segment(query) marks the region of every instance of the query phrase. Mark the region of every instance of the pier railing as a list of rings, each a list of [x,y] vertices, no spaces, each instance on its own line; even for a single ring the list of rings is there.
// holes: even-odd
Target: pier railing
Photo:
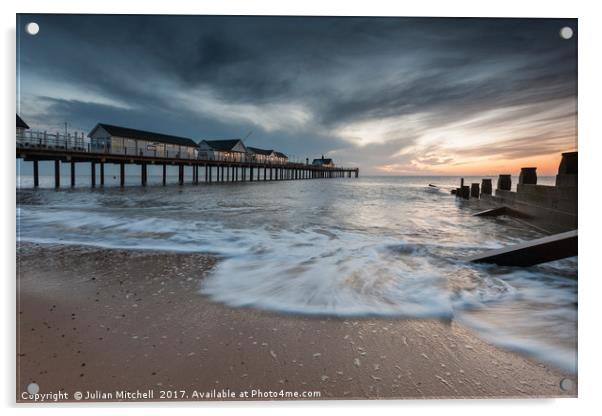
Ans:
[[[80,135],[68,133],[66,134],[25,130],[27,131],[17,132],[16,137],[16,144],[18,148],[30,148],[47,149],[66,150],[88,152],[90,151],[90,143],[86,143],[82,133],[81,137]]]
[[[114,155],[148,156],[150,157],[183,159],[196,160],[197,156],[196,152],[185,152],[164,150],[149,147],[144,148],[133,146],[125,146],[113,147],[105,145],[101,146],[86,141],[83,135],[72,134],[52,133],[33,131],[24,131],[16,134],[16,143],[18,148],[25,148],[72,151],[76,152],[95,153],[102,153]]]

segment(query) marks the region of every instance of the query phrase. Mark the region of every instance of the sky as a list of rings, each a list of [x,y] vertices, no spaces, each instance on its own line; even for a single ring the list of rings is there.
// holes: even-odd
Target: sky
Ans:
[[[517,174],[522,166],[537,166],[539,175],[555,175],[562,152],[577,149],[577,19],[360,18],[314,17],[65,15],[17,15],[17,111],[33,130],[65,131],[88,132],[100,122],[188,137],[198,141],[205,139],[244,138],[247,145],[279,150],[300,161],[326,155],[340,165],[359,167],[363,175],[476,175]],[[38,35],[30,36],[23,29],[32,20],[41,26]],[[574,35],[570,40],[560,37],[561,27],[572,27]]]

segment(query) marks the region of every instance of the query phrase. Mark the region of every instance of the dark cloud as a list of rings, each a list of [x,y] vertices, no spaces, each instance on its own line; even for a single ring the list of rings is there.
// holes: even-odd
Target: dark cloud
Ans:
[[[337,130],[351,123],[427,113],[430,129],[463,120],[468,115],[501,108],[521,106],[521,118],[543,105],[577,97],[576,39],[562,40],[558,29],[569,24],[577,34],[577,20],[571,19],[349,18],[207,16],[18,15],[21,94],[26,118],[54,123],[49,119],[68,120],[74,125],[92,127],[98,120],[198,137],[241,136],[251,131],[256,144],[310,156],[329,151],[350,156],[356,148],[336,134]],[[252,106],[258,111],[276,119],[293,105],[311,112],[311,118],[303,124],[273,128],[240,116],[241,105]],[[363,150],[362,163],[377,164],[416,142],[415,131]],[[218,117],[206,108],[195,108],[193,99],[185,108],[179,97],[198,94],[203,90],[215,103],[231,105],[232,113]],[[79,92],[75,98],[40,92],[36,89],[56,83]],[[33,37],[22,34],[23,25],[32,19],[41,25],[40,35]],[[435,164],[446,163],[450,159],[415,155]],[[533,134],[530,140],[548,141],[546,134]],[[497,122],[511,122],[513,115],[507,114],[505,121],[500,117]],[[567,114],[565,122],[570,123],[573,114]],[[520,146],[528,155],[533,152]],[[549,149],[556,151],[560,144]]]

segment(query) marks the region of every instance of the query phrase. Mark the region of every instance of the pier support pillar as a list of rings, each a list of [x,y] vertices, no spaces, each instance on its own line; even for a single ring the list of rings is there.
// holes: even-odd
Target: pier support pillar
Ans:
[[[103,186],[104,186],[104,162],[100,162],[100,185]]]
[[[253,169],[254,171],[253,167],[250,167],[250,180],[252,183],[253,179]]]
[[[220,167],[218,164],[216,167],[216,182],[220,182]]]
[[[75,187],[75,162],[72,160],[70,163],[70,183],[71,187]]]
[[[162,185],[165,186],[166,184],[166,164],[163,164],[162,167]]]
[[[60,188],[60,162],[59,160],[55,160],[54,163],[54,168],[55,184],[55,188]]]
[[[205,165],[205,181],[207,184],[208,180],[208,165]]]
[[[95,162],[91,162],[91,186],[93,189],[96,185],[96,164]]]
[[[123,187],[125,183],[125,164],[124,162],[120,162],[120,186]]]
[[[146,163],[142,163],[141,166],[141,184],[142,186],[146,186],[147,182],[147,167]]]
[[[180,165],[178,166],[179,170],[179,185],[183,185],[184,183],[184,165]]]
[[[38,160],[34,160],[33,163],[33,175],[34,187],[39,187],[39,164]]]

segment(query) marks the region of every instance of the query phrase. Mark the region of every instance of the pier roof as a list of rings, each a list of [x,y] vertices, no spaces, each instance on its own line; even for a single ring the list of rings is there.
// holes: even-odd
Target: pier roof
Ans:
[[[17,113],[16,116],[16,127],[18,128],[29,129],[29,127],[21,118]]]
[[[90,132],[89,137],[93,134],[96,129],[100,127],[107,131],[110,135],[119,137],[143,140],[149,140],[164,143],[195,147],[197,146],[196,142],[189,138],[175,136],[159,133],[140,130],[117,126],[103,123],[100,123]]]
[[[238,151],[233,149],[239,144],[243,142],[239,139],[225,139],[223,140],[204,140],[202,141],[215,150],[228,151]]]
[[[313,164],[332,164],[332,159],[330,158],[322,158],[320,159],[314,159],[312,163]]]
[[[277,157],[284,158],[288,159],[288,156],[286,154],[276,151],[274,153]]]
[[[274,151],[270,149],[271,150],[262,149],[248,146],[247,149],[254,153],[268,156],[275,152]]]

